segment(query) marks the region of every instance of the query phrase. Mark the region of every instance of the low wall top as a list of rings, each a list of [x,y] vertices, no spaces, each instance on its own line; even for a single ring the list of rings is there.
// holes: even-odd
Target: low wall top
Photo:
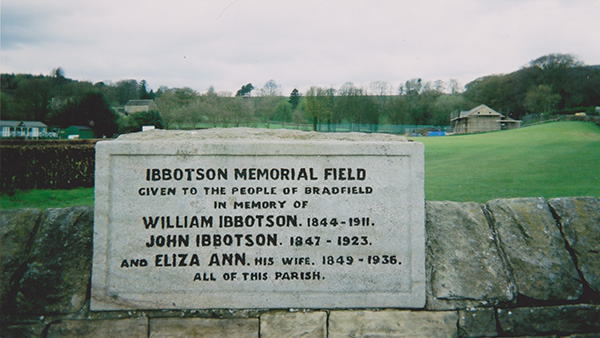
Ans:
[[[185,131],[175,130],[154,130],[146,132],[124,134],[115,139],[118,141],[145,141],[168,140],[176,141],[209,140],[268,140],[272,141],[277,140],[301,140],[322,141],[326,140],[345,141],[376,141],[399,142],[407,142],[407,139],[403,136],[389,134],[343,133],[328,133],[310,132],[294,130],[278,129],[234,128],[214,128],[212,129]]]

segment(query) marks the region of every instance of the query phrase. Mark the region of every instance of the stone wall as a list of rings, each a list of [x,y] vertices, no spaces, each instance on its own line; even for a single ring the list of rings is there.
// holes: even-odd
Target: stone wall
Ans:
[[[285,337],[600,337],[600,198],[581,197],[550,199],[534,198],[493,200],[483,205],[475,203],[426,202],[427,252],[427,304],[425,309],[323,309],[317,310],[279,309],[93,312],[89,310],[93,223],[93,208],[81,207],[61,209],[0,211],[0,337]]]

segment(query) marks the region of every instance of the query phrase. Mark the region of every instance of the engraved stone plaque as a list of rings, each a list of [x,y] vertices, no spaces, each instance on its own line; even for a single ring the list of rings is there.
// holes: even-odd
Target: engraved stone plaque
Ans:
[[[95,223],[91,310],[229,308],[356,308],[389,307],[419,308],[425,306],[424,145],[407,141],[403,137],[377,134],[327,134],[235,128],[200,131],[152,131],[121,136],[116,140],[99,142],[96,147]]]

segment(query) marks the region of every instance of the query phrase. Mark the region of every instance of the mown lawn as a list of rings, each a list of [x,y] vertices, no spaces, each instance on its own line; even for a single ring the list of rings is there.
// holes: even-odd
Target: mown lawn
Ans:
[[[600,196],[600,127],[592,123],[576,122],[557,122],[514,130],[472,135],[459,135],[443,137],[420,137],[413,140],[425,143],[425,191],[427,200],[440,200],[484,202],[497,198],[528,197],[539,197]],[[5,194],[0,195],[0,209],[31,208],[46,208],[76,206],[94,206],[94,192],[92,188],[72,190],[41,190],[17,191],[12,197]]]
[[[600,196],[600,127],[592,123],[578,122],[556,122],[513,130],[473,135],[459,135],[444,137],[422,137],[414,140],[425,144],[425,188],[427,200],[440,200],[484,202],[495,198],[536,197]]]
[[[65,190],[35,189],[31,190],[16,190],[13,195],[2,194],[0,197],[0,209],[9,209],[32,208],[42,209],[51,208],[61,208],[73,206],[94,206],[94,188],[77,188],[79,189]]]

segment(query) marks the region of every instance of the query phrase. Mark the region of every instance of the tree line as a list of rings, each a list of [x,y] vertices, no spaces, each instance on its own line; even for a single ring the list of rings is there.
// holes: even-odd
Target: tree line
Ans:
[[[510,74],[484,76],[469,83],[464,88],[456,81],[425,81],[419,78],[411,79],[394,89],[388,82],[376,81],[365,87],[348,82],[338,88],[312,86],[304,94],[295,89],[286,95],[273,79],[257,88],[251,83],[244,84],[236,93],[218,92],[211,86],[204,94],[187,87],[179,88],[160,87],[156,92],[147,90],[147,81],[124,80],[113,83],[76,81],[66,78],[61,68],[54,69],[50,75],[2,74],[2,120],[37,120],[53,126],[87,125],[93,128],[98,136],[110,136],[139,129],[141,125],[152,124],[166,128],[194,128],[198,126],[236,126],[258,124],[268,127],[271,123],[310,124],[316,129],[319,124],[377,124],[449,125],[451,112],[470,109],[482,103],[512,118],[519,119],[530,113],[564,113],[584,110],[594,114],[594,106],[600,106],[600,66],[587,66],[575,56],[568,54],[550,54],[533,60],[526,66]],[[127,116],[117,113],[131,99],[154,99],[160,111]]]

